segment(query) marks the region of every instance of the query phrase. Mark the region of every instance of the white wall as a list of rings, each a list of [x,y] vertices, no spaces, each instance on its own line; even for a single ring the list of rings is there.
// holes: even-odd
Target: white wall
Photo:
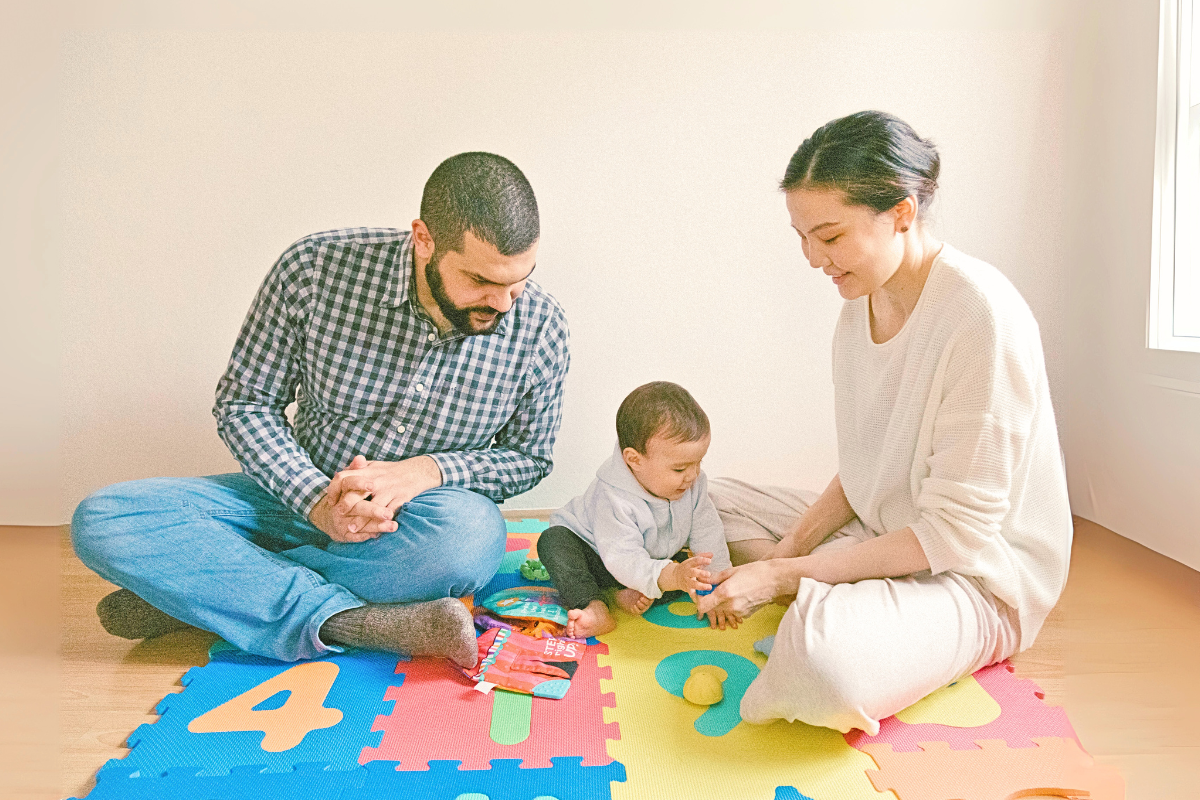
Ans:
[[[772,186],[792,148],[815,126],[837,114],[873,105],[895,111],[940,142],[947,164],[938,231],[961,247],[998,263],[1025,293],[1042,325],[1075,511],[1193,566],[1199,566],[1200,359],[1144,349],[1149,260],[1157,3],[1116,2],[886,2],[708,5],[661,2],[613,3],[586,10],[533,0],[517,9],[486,2],[355,7],[334,21],[302,1],[207,6],[108,1],[24,7],[0,33],[0,235],[3,239],[0,347],[0,524],[61,523],[84,493],[109,481],[154,474],[191,474],[232,468],[207,415],[212,389],[254,287],[276,253],[296,235],[335,224],[407,224],[428,170],[443,156],[466,147],[492,147],[513,156],[532,176],[545,216],[543,279],[571,311],[576,356],[555,475],[513,506],[551,506],[580,487],[608,446],[611,411],[624,389],[650,377],[671,377],[692,387],[713,415],[718,433],[711,470],[819,487],[834,463],[826,353],[837,298],[803,267]],[[742,33],[611,33],[598,26],[679,27],[717,28],[734,23]],[[347,85],[368,101],[347,117],[338,95]],[[510,32],[538,27],[580,28],[576,35]]]
[[[78,33],[65,37],[62,51],[63,503],[45,522],[61,521],[84,494],[111,481],[154,475],[190,475],[234,469],[209,414],[214,386],[255,289],[277,253],[304,233],[344,225],[407,225],[415,215],[423,180],[442,157],[471,148],[505,153],[526,171],[539,197],[544,222],[538,277],[566,306],[573,334],[573,360],[554,474],[510,507],[555,507],[583,488],[612,445],[614,409],[627,391],[648,379],[672,379],[690,388],[714,420],[709,473],[821,488],[836,469],[829,363],[830,336],[840,302],[833,287],[806,265],[775,186],[793,149],[827,119],[867,107],[894,111],[941,145],[945,185],[935,213],[937,231],[960,248],[1000,265],[1028,298],[1043,327],[1052,386],[1062,395],[1065,361],[1062,177],[1064,67],[1057,38],[1046,30],[968,32],[612,33]]]
[[[1070,81],[1072,104],[1068,129],[1070,312],[1068,344],[1069,384],[1065,446],[1074,512],[1200,570],[1200,354],[1148,350],[1146,335],[1151,245],[1157,61],[1158,2],[1131,3],[1108,0],[1089,5],[1080,27]]]
[[[55,90],[56,45],[46,8],[27,5],[16,11],[5,10],[5,23],[0,26],[0,243],[0,376],[0,524],[35,525],[62,521],[65,510],[59,486],[58,369],[59,338],[57,237],[54,222],[57,212],[55,172],[57,97]]]

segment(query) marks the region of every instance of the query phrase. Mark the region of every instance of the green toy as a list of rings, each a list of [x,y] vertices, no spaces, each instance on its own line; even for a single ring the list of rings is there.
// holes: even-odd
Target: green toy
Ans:
[[[538,559],[528,559],[519,568],[520,573],[526,580],[549,581],[549,573]]]

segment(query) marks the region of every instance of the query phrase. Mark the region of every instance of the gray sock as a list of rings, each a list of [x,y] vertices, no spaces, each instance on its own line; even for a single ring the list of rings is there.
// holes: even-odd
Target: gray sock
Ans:
[[[355,647],[392,652],[411,656],[426,655],[450,658],[465,669],[476,665],[478,658],[474,624],[470,613],[462,602],[454,598],[441,598],[433,601],[409,604],[370,604],[333,615],[321,625],[320,636],[324,640]]]
[[[103,598],[97,605],[97,614],[104,629],[112,635],[127,639],[145,639],[192,627],[158,609],[128,589],[119,589]]]

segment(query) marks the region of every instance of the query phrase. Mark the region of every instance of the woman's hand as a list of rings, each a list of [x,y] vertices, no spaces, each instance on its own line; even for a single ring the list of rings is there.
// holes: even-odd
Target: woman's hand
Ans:
[[[699,597],[697,601],[697,612],[704,615],[714,612],[743,619],[781,595],[795,596],[800,576],[800,559],[774,559],[749,563],[726,570],[714,576],[715,589],[709,594]]]
[[[727,626],[731,628],[736,629],[743,620],[735,614],[718,609],[710,612],[706,616],[711,628],[725,630]]]
[[[697,598],[697,613],[704,614],[717,610],[744,618],[769,602],[789,603],[795,599],[802,577],[833,585],[869,579],[905,576],[931,568],[920,543],[911,528],[884,534],[848,547],[818,552],[802,557],[775,557],[734,567],[715,575],[712,581],[717,586],[710,594]]]

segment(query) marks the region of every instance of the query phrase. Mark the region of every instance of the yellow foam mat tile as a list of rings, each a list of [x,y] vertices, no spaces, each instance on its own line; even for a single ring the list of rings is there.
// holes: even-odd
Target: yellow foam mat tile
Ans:
[[[754,641],[775,633],[784,609],[770,605],[744,622],[737,630],[681,629],[660,626],[617,610],[617,629],[599,638],[609,647],[609,655],[599,657],[601,666],[611,666],[612,679],[600,681],[605,691],[614,691],[617,707],[604,709],[606,722],[618,721],[621,738],[608,741],[608,753],[626,767],[627,781],[613,784],[613,800],[640,800],[651,797],[661,800],[741,800],[774,798],[776,786],[792,786],[805,795],[826,800],[881,800],[865,773],[876,766],[871,757],[849,746],[837,731],[780,721],[767,725],[738,724],[722,736],[706,736],[696,730],[695,722],[706,710],[664,690],[654,675],[661,660],[674,654],[698,650],[724,651],[745,657],[761,668],[767,658],[753,650]]]

